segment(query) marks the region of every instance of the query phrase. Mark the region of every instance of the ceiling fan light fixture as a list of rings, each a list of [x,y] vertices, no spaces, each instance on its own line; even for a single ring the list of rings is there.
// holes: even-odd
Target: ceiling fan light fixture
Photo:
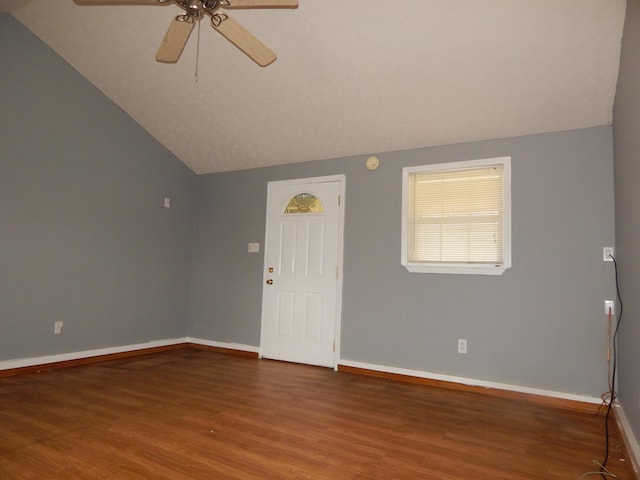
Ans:
[[[73,0],[77,5],[160,5],[174,3],[181,7],[185,13],[173,19],[164,37],[156,56],[157,61],[165,63],[176,63],[180,56],[189,38],[196,20],[200,20],[207,13],[211,18],[212,27],[259,65],[265,67],[277,59],[276,54],[237,22],[224,13],[220,13],[219,9],[269,9],[298,8],[298,0]]]

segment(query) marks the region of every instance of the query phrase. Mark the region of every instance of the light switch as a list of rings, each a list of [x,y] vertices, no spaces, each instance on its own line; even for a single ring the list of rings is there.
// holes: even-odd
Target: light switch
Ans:
[[[260,251],[259,246],[260,248],[260,244],[258,243],[249,243],[248,246],[248,252],[251,253],[257,253]]]

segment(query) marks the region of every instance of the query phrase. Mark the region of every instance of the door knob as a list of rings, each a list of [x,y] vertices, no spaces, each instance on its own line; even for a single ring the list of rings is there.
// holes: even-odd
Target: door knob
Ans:
[[[273,284],[273,280],[272,279],[268,279],[266,282],[266,284],[271,285]]]

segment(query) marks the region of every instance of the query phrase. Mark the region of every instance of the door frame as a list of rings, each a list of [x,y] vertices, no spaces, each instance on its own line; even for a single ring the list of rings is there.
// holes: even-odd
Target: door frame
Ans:
[[[288,185],[337,182],[339,185],[339,195],[340,199],[338,209],[338,239],[336,293],[335,320],[335,346],[333,354],[333,369],[337,371],[340,354],[343,278],[344,227],[345,207],[346,175],[342,174],[328,176],[314,177],[295,179],[276,181],[268,181],[267,186],[266,210],[265,221],[264,252],[261,317],[260,330],[260,343],[258,355],[260,359],[262,357],[265,316],[265,309],[266,299],[264,286],[268,276],[267,268],[268,236],[268,230],[271,220],[269,211],[271,188],[273,187]]]

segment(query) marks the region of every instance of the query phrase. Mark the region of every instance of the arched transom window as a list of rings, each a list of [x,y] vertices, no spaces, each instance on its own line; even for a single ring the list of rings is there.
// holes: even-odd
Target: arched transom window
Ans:
[[[310,193],[304,192],[296,195],[290,199],[284,211],[285,214],[297,214],[320,213],[324,213],[324,207],[320,199]]]

